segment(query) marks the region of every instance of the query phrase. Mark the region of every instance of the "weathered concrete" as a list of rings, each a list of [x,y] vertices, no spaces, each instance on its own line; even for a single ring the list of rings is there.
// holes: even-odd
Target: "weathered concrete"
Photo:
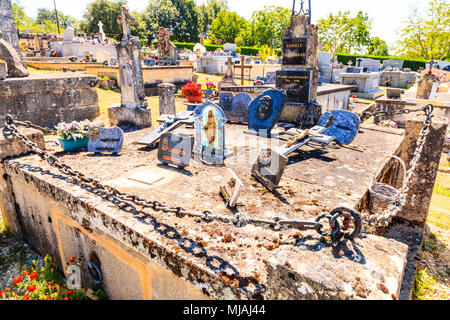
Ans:
[[[119,126],[123,125],[128,126],[132,126],[138,128],[147,128],[152,126],[151,117],[151,109],[132,109],[123,107],[119,104],[115,104],[108,108],[108,114],[109,122],[110,126]]]
[[[6,174],[10,177],[20,220],[29,243],[41,253],[51,253],[63,262],[72,255],[83,256],[87,261],[95,253],[106,281],[100,286],[115,298],[194,299],[208,296],[215,299],[283,298],[279,288],[285,286],[286,298],[351,298],[392,299],[391,293],[397,295],[406,257],[407,247],[394,241],[375,236],[359,239],[342,251],[334,250],[313,231],[286,230],[278,233],[250,225],[240,228],[218,222],[206,223],[190,218],[179,219],[173,214],[140,209],[73,184],[56,170],[34,156],[30,156],[6,162]],[[402,140],[402,130],[386,130],[363,125],[355,141],[347,148],[329,148],[325,154],[315,152],[293,156],[283,176],[280,188],[276,194],[269,193],[250,177],[250,169],[261,145],[269,142],[274,144],[281,141],[244,135],[240,126],[227,125],[227,148],[232,150],[236,147],[237,164],[231,157],[227,163],[246,185],[240,199],[246,206],[238,209],[254,217],[267,218],[278,216],[309,221],[342,203],[358,209],[363,208],[364,196],[380,161],[386,156],[395,152]],[[208,210],[225,215],[232,214],[224,205],[218,191],[218,185],[226,168],[210,168],[192,161],[185,174],[162,167],[153,155],[157,150],[145,151],[132,144],[149,133],[151,129],[126,133],[126,141],[120,157],[93,157],[87,153],[65,154],[61,160],[79,170],[123,191],[193,210]],[[164,176],[163,180],[151,186],[126,179],[133,173],[148,173]],[[290,272],[302,282],[275,281],[287,277]],[[137,288],[132,292],[122,283],[125,278]],[[387,287],[390,293],[385,295],[378,283]],[[219,266],[221,261],[228,267],[224,269]],[[308,294],[309,287],[314,288],[314,293]],[[190,129],[178,128],[180,133]],[[256,292],[254,283],[262,290]]]
[[[97,87],[97,77],[80,74],[64,73],[66,74],[41,74],[37,75],[33,74],[26,78],[10,78],[0,82],[0,114],[5,115],[9,113],[19,120],[23,121],[27,120],[31,121],[35,124],[43,126],[53,126],[60,122],[77,120],[92,119],[99,115]],[[0,120],[0,127],[4,124],[3,116]]]
[[[0,60],[4,60],[6,62],[7,66],[8,75],[12,77],[25,77],[29,75],[29,72],[23,64],[19,55],[12,45],[8,42],[1,38],[2,34],[2,30],[0,30]]]
[[[165,83],[158,85],[159,107],[159,114],[172,114],[172,115],[176,114],[175,101],[175,96],[177,89],[175,85],[170,83]]]
[[[385,86],[399,88],[406,88],[409,86],[407,85],[412,86],[415,84],[416,80],[416,73],[414,72],[391,71],[390,71],[385,71],[381,72],[380,80],[380,84],[381,86]]]
[[[0,29],[3,33],[0,38],[2,38],[13,46],[17,52],[17,54],[21,55],[19,47],[19,41],[17,28],[15,24],[12,8],[11,1],[9,0],[0,0]]]

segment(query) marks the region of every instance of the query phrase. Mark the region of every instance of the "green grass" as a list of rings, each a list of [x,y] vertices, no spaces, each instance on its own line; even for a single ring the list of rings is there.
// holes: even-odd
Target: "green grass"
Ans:
[[[427,273],[427,268],[423,268],[418,270],[415,277],[414,294],[417,300],[428,300],[428,296],[429,294],[434,292],[434,287],[436,282],[433,278],[432,276]]]
[[[450,197],[450,188],[437,184],[435,184],[433,192],[436,194],[447,197]]]

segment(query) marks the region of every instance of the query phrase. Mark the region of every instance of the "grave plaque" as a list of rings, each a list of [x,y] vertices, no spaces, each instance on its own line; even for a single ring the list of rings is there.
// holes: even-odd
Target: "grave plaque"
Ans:
[[[228,168],[221,182],[220,187],[220,193],[230,208],[231,207],[235,207],[239,196],[243,188],[243,184],[241,180],[237,176],[230,168]]]
[[[233,155],[233,153],[226,150],[225,147],[225,124],[227,120],[224,111],[219,106],[207,100],[206,102],[197,107],[194,113],[194,128],[195,136],[194,151],[195,160],[208,165],[216,165],[220,166],[224,165],[224,159]]]
[[[306,63],[307,41],[307,37],[303,37],[299,38],[287,38],[283,40],[283,65],[305,65]]]
[[[247,123],[248,123],[248,111],[249,105],[252,100],[251,96],[247,93],[241,93],[243,92],[236,94],[233,100],[231,108],[231,112],[229,112],[225,111],[228,121],[232,122]]]
[[[295,70],[283,70],[277,71],[276,78],[276,87],[285,90],[287,95],[287,102],[302,103],[309,103],[310,98],[311,76],[311,71],[304,69],[299,69]]]
[[[115,154],[120,152],[122,148],[123,144],[124,135],[122,130],[118,127],[111,128],[97,128],[92,131],[89,135],[88,152],[101,153],[109,152]]]
[[[288,162],[288,158],[282,155],[271,149],[263,148],[259,154],[255,164],[253,166],[251,172],[252,176],[266,187],[266,188],[272,192],[276,189],[280,181]]]
[[[173,133],[167,133],[161,137],[159,144],[158,155],[158,160],[162,162],[162,163],[175,165],[183,168],[189,166],[190,161],[193,147],[194,143],[194,137],[191,135],[177,135]]]
[[[220,94],[219,101],[219,105],[225,112],[229,112],[232,110],[232,106],[234,97],[233,93],[229,92],[224,92]]]

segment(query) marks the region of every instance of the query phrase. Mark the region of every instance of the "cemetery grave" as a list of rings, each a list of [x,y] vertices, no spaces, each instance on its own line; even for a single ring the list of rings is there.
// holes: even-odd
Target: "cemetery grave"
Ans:
[[[116,45],[121,95],[121,102],[108,108],[109,128],[99,127],[89,131],[87,152],[49,152],[39,127],[23,121],[16,115],[6,117],[4,135],[0,136],[0,172],[5,178],[0,185],[0,210],[14,234],[21,235],[40,253],[50,253],[60,260],[65,271],[68,256],[84,257],[83,284],[100,284],[111,299],[409,299],[416,268],[448,120],[434,115],[432,104],[412,110],[396,104],[398,97],[390,97],[355,112],[324,108],[319,101],[319,71],[327,72],[317,57],[317,28],[303,12],[296,13],[294,0],[294,11],[283,41],[283,60],[270,85],[238,86],[233,79],[232,59],[228,57],[228,70],[219,88],[218,99],[207,100],[191,111],[176,112],[173,85],[158,86],[160,117],[156,128],[145,94],[139,40],[129,32],[134,19],[123,6],[118,22],[123,27],[123,39]],[[380,117],[416,112],[404,119],[403,129],[377,126]],[[372,189],[376,184],[399,193],[389,204],[378,199]],[[360,61],[356,68],[367,69],[371,73],[347,73],[370,78],[378,70],[367,61]],[[174,53],[167,30],[161,29],[158,36],[167,40],[160,51]],[[393,155],[408,167],[404,170],[392,159]],[[335,88],[336,92],[350,90],[351,86]],[[125,132],[119,127],[130,126],[134,129]],[[242,55],[241,70],[246,69]]]

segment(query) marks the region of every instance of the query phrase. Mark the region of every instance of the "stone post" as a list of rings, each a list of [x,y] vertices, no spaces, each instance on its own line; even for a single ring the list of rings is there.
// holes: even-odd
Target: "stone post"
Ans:
[[[430,203],[437,174],[448,124],[448,119],[435,116],[428,135],[418,164],[411,181],[406,205],[397,217],[417,225],[424,226],[427,219]],[[416,143],[420,132],[423,126],[424,116],[413,116],[407,120],[404,140],[400,147],[399,157],[404,161],[408,170],[416,148]]]
[[[159,103],[159,109],[160,115],[167,114],[173,115],[176,114],[175,101],[175,94],[177,89],[175,85],[171,83],[162,83],[157,86],[158,87]]]
[[[4,162],[6,158],[19,156],[27,153],[31,150],[19,140],[3,133],[0,133],[0,212],[4,222],[10,229],[13,234],[19,237],[21,234],[21,228],[19,220],[19,213],[16,208],[16,203],[12,186],[9,176],[6,173],[4,166]],[[43,134],[39,131],[32,129],[21,129],[22,132],[31,140],[37,144],[39,148],[44,149],[45,146]]]

